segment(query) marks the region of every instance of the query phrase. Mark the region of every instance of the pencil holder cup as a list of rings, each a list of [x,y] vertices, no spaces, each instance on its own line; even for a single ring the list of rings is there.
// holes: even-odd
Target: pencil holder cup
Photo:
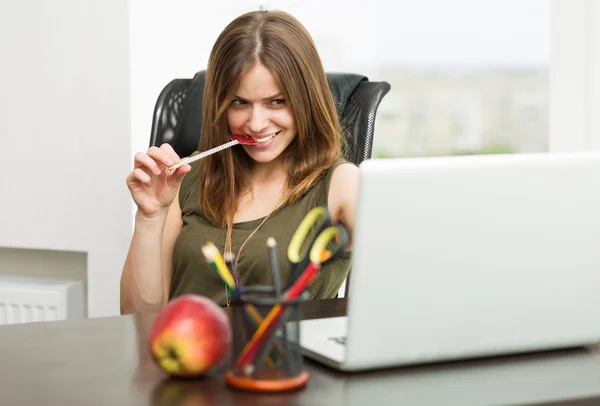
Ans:
[[[301,303],[306,300],[306,293],[292,300],[279,299],[275,297],[273,288],[264,286],[244,287],[242,294],[231,302],[231,319],[233,336],[232,345],[232,366],[226,373],[226,382],[229,386],[246,391],[259,392],[280,392],[300,389],[304,387],[309,378],[309,374],[304,368],[300,344]]]

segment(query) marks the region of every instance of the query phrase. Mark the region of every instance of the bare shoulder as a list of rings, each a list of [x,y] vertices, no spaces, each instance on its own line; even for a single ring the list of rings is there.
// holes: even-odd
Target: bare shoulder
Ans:
[[[334,171],[332,175],[329,192],[329,208],[334,222],[340,222],[352,231],[354,224],[354,217],[358,194],[359,178],[359,168],[355,165],[351,163],[345,163],[338,166]]]
[[[345,163],[337,166],[332,175],[331,184],[330,189],[337,188],[344,189],[348,182],[358,184],[359,178],[359,168],[355,165],[351,163]]]

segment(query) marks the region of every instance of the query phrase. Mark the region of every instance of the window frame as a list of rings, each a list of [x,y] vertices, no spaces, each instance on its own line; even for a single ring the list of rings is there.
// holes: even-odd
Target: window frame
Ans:
[[[551,51],[549,67],[549,152],[568,152],[600,149],[600,139],[598,117],[600,113],[600,80],[597,73],[600,68],[600,30],[597,26],[600,22],[600,4],[593,0],[551,0],[551,34],[550,43]]]

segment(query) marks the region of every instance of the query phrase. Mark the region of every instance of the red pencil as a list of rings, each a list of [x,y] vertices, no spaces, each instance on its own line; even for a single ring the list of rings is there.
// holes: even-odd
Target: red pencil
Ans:
[[[242,350],[235,363],[235,368],[240,369],[252,362],[258,350],[264,341],[269,335],[283,313],[287,305],[276,304],[267,315],[256,331],[251,339]],[[310,263],[305,270],[287,292],[282,296],[285,301],[292,300],[298,297],[313,280],[320,268],[320,264]]]

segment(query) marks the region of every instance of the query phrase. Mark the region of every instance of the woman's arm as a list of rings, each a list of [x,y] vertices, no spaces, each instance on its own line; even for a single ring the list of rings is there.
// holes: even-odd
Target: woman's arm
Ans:
[[[350,238],[350,242],[346,250],[352,249],[352,238],[354,230],[358,194],[359,180],[359,168],[352,164],[340,164],[334,171],[331,181],[329,192],[329,209],[332,214],[332,222],[336,223],[338,222],[342,224],[346,227]]]
[[[120,308],[121,314],[150,312],[159,310],[168,300],[172,269],[173,248],[182,226],[181,211],[177,195],[171,204],[168,211],[159,213],[155,216],[144,216],[139,210],[136,214],[134,232],[122,273],[121,280]]]

